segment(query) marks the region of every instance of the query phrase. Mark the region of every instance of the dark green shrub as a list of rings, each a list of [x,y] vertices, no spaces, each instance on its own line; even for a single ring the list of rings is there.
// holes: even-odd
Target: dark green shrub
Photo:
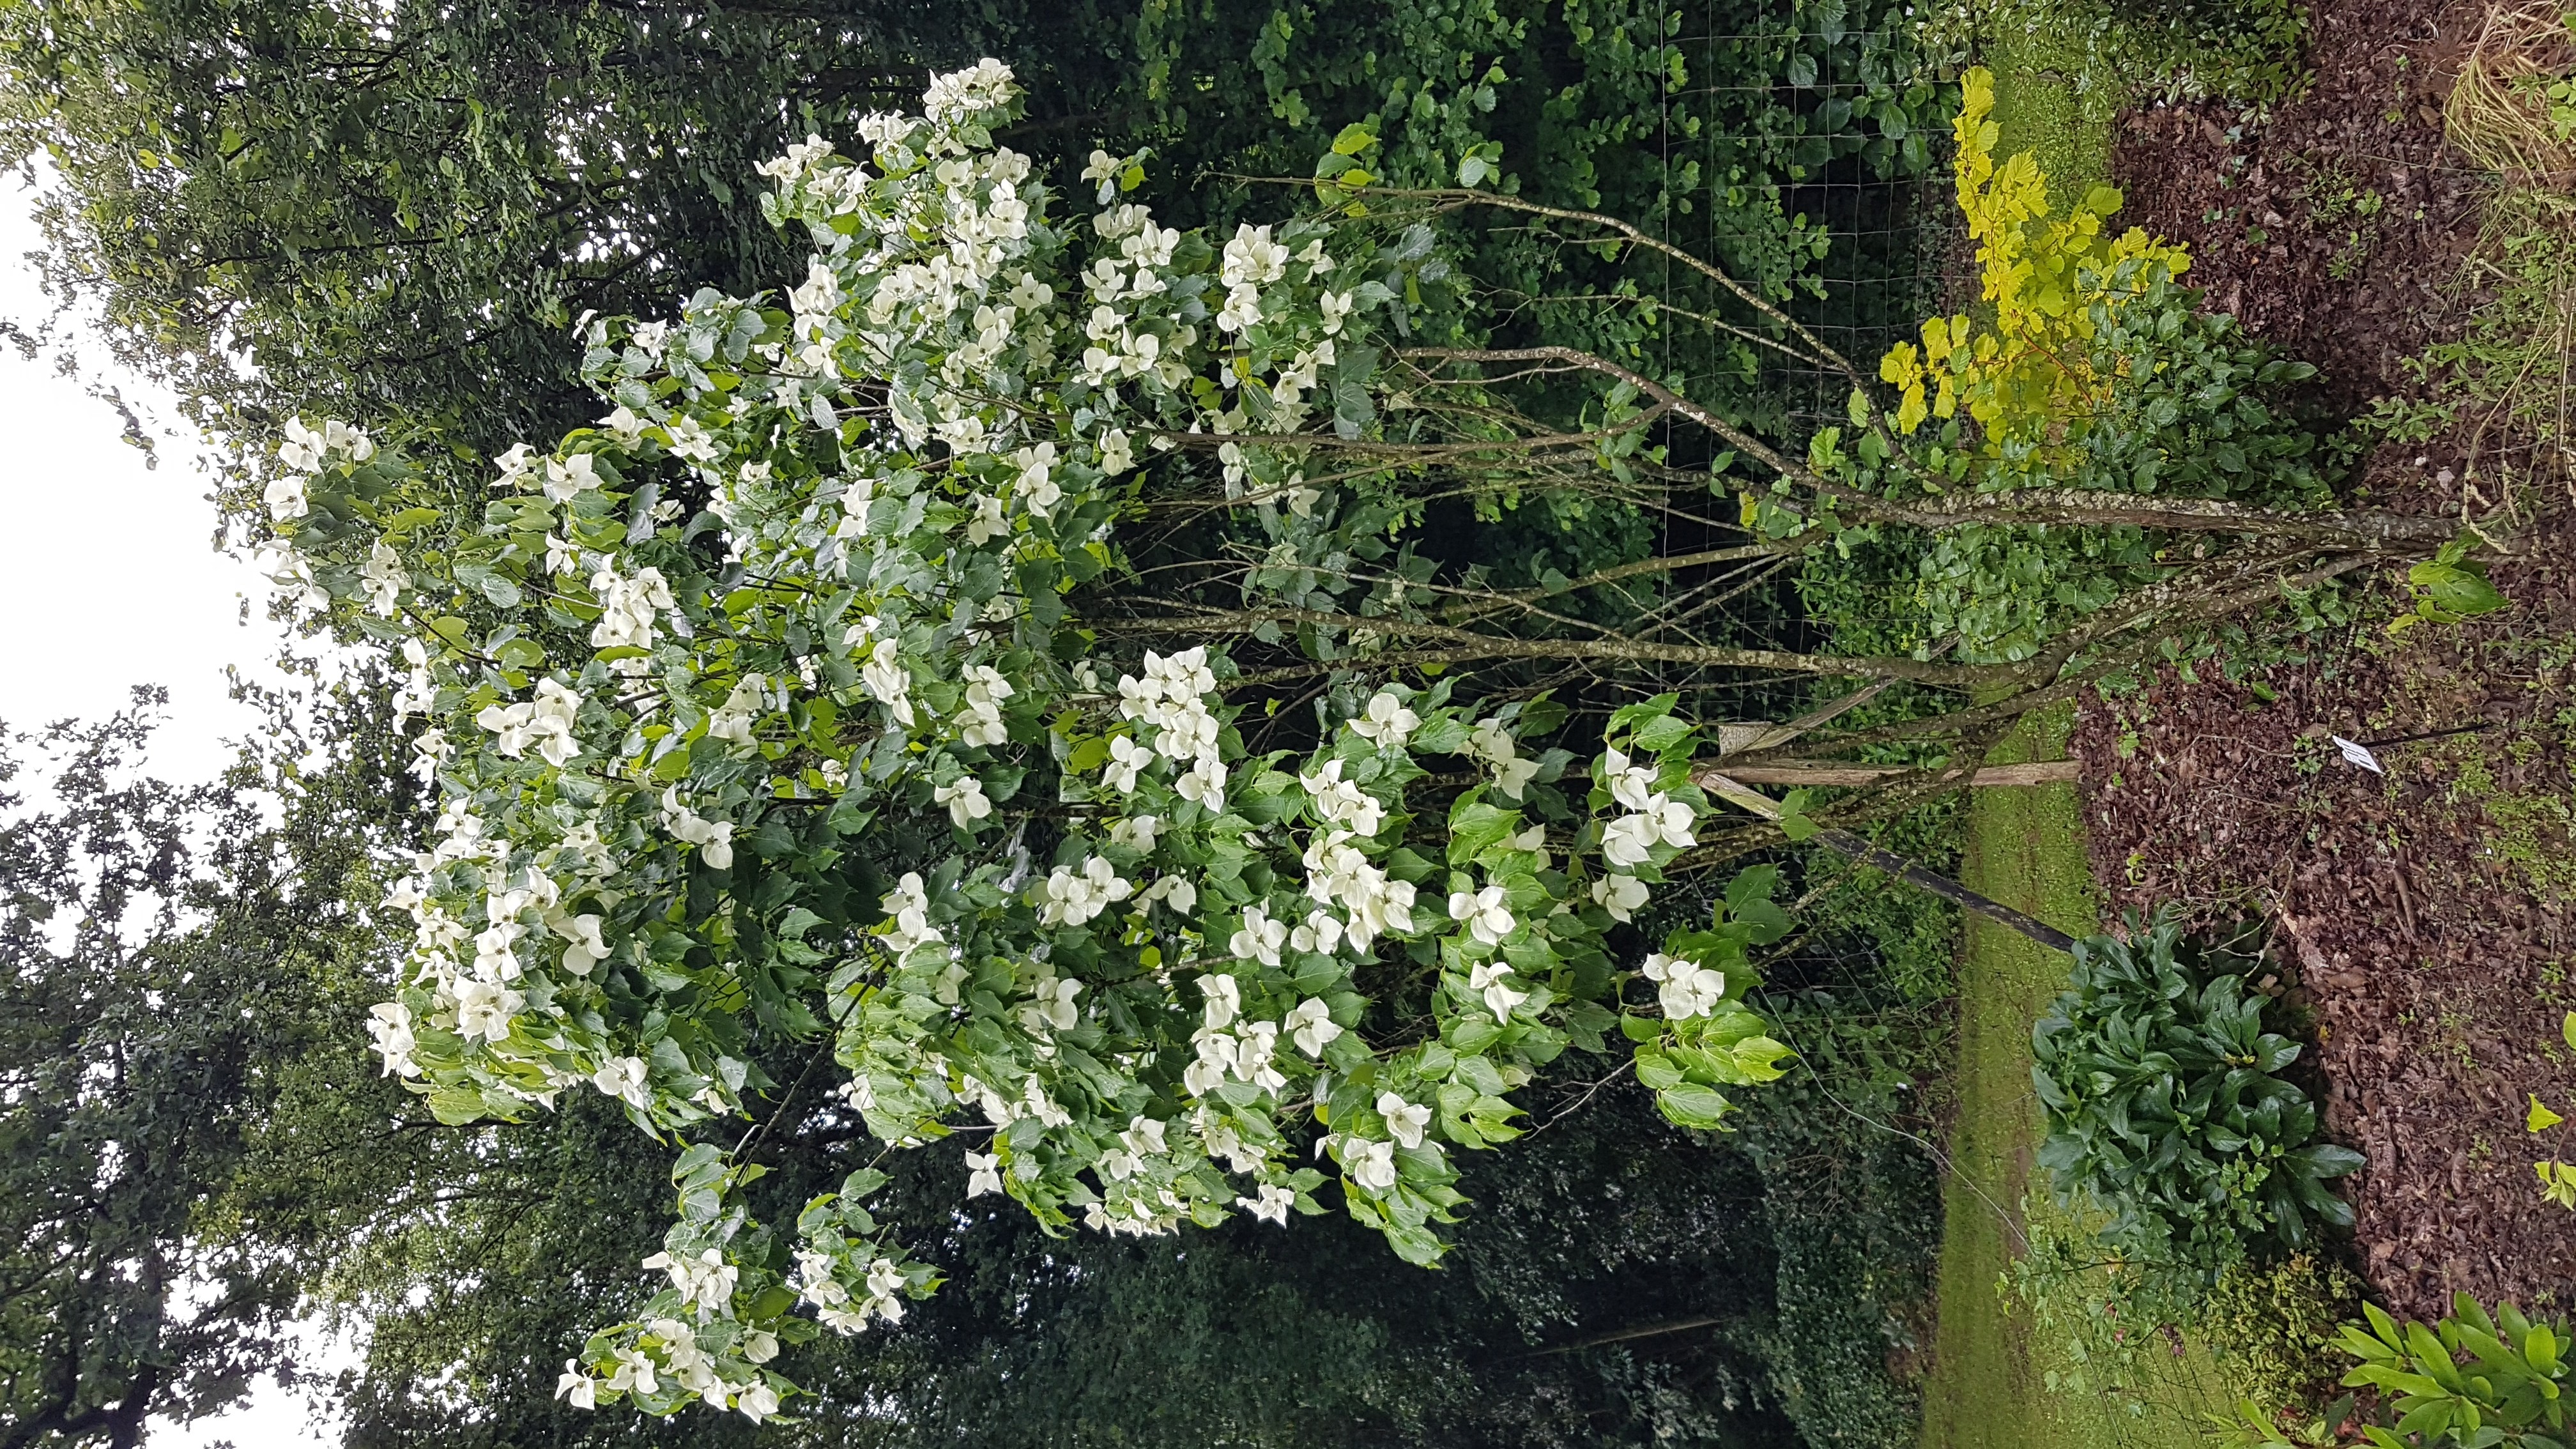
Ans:
[[[1771,1390],[1808,1449],[1912,1449],[1920,1436],[1921,1402],[1913,1373],[1922,1360],[1941,1237],[1940,1180],[1923,1143],[1938,1131],[1930,1105],[1917,1100],[1952,1058],[1946,1002],[1958,928],[1955,907],[1926,893],[1891,888],[1886,879],[1820,851],[1801,867],[1807,932],[1800,948],[1767,965],[1762,1007],[1798,1053],[1795,1067],[1747,1107],[1734,1143],[1760,1168],[1763,1214],[1774,1258],[1772,1317],[1755,1339]],[[1946,864],[1957,851],[1953,810],[1946,804],[1886,823],[1890,848]]]
[[[2296,54],[2305,33],[2305,9],[2289,0],[2253,0],[2249,3],[2230,3],[2226,0],[2112,0],[2108,10],[2130,33],[2132,46],[2161,62],[2160,71],[2209,70],[2230,78],[2240,71],[2278,64]]]
[[[2199,1312],[2199,1327],[2233,1393],[2272,1413],[2322,1402],[2347,1361],[2336,1336],[2341,1325],[2359,1312],[2362,1284],[2342,1266],[2312,1254],[2296,1254],[2266,1265],[2243,1260],[2222,1270]]]
[[[2124,941],[2105,934],[2077,943],[2070,985],[2033,1029],[2034,1085],[2047,1115],[2049,1134],[2038,1155],[2063,1199],[2089,1195],[2114,1216],[2105,1238],[2132,1251],[2176,1257],[2214,1271],[2260,1244],[2305,1247],[2315,1222],[2348,1227],[2353,1214],[2325,1183],[2362,1165],[2359,1153],[2315,1141],[2317,1110],[2298,1087],[2276,1075],[2299,1055],[2300,1045],[2264,1028],[2268,998],[2249,992],[2242,972],[2252,962],[2189,943],[2169,913]]]

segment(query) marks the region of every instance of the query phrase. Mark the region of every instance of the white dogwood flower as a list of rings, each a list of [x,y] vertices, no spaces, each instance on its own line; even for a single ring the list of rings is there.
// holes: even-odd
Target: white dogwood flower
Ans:
[[[1012,457],[1020,471],[1013,486],[1031,513],[1041,518],[1049,517],[1051,508],[1062,498],[1062,490],[1052,474],[1057,452],[1052,442],[1042,442],[1019,449]]]
[[[1642,813],[1650,810],[1649,802],[1656,790],[1657,771],[1631,762],[1624,752],[1614,748],[1605,751],[1605,781],[1614,799],[1625,808]]]
[[[304,517],[309,513],[308,487],[310,478],[299,472],[279,476],[268,485],[264,493],[264,501],[273,521],[283,522]]]
[[[1198,985],[1206,1001],[1203,1010],[1203,1029],[1207,1031],[1221,1031],[1230,1025],[1239,1014],[1241,1002],[1239,983],[1233,976],[1211,972],[1198,977]]]
[[[1647,862],[1658,845],[1684,848],[1697,843],[1692,828],[1696,816],[1689,806],[1660,792],[1646,797],[1647,810],[1612,821],[1604,830],[1602,845],[1604,859],[1613,867],[1623,869]]]
[[[320,466],[325,448],[322,436],[312,431],[300,418],[290,417],[283,426],[284,437],[278,448],[279,459],[290,469],[309,473]]]
[[[1398,1175],[1393,1156],[1395,1144],[1388,1142],[1346,1139],[1343,1161],[1351,1180],[1359,1186],[1372,1191],[1384,1191],[1394,1186]]]
[[[1529,998],[1529,992],[1514,989],[1509,983],[1515,977],[1512,968],[1502,960],[1476,963],[1470,967],[1469,990],[1480,993],[1485,1004],[1494,1014],[1498,1022],[1508,1021],[1513,1010]]]
[[[1163,822],[1152,814],[1143,814],[1118,820],[1110,827],[1110,838],[1113,843],[1143,854],[1152,854]]]
[[[1235,1205],[1244,1208],[1256,1219],[1269,1221],[1284,1227],[1296,1195],[1291,1189],[1275,1184],[1265,1184],[1258,1189],[1256,1195],[1235,1198]]]
[[[1344,1029],[1331,1020],[1328,1006],[1319,998],[1309,998],[1289,1010],[1281,1024],[1299,1050],[1311,1058],[1320,1058],[1325,1047],[1342,1034]]]
[[[1649,898],[1649,888],[1631,875],[1611,874],[1594,880],[1591,887],[1592,898],[1616,920],[1622,922],[1632,921],[1634,912],[1644,906]]]
[[[746,675],[733,686],[724,703],[710,713],[706,725],[707,738],[748,746],[753,742],[752,725],[766,707],[768,696],[768,680],[757,672]]]
[[[382,1076],[398,1074],[408,1078],[421,1076],[421,1068],[411,1057],[417,1046],[410,1009],[399,1002],[387,1002],[373,1006],[368,1027],[376,1050],[383,1058]]]
[[[1727,979],[1722,971],[1704,967],[1690,960],[1655,952],[1643,964],[1643,973],[1658,984],[1658,999],[1664,1013],[1669,1019],[1680,1020],[1710,1014],[1724,998]]]
[[[1043,1035],[1047,1032],[1074,1029],[1081,1020],[1076,998],[1082,988],[1081,982],[1061,977],[1040,980],[1034,991],[1032,1004],[1022,1012],[1022,1025],[1034,1035]]]
[[[463,1037],[497,1043],[509,1034],[512,1022],[525,1003],[523,994],[487,980],[465,979],[456,984],[457,1032]]]
[[[944,785],[935,786],[933,792],[934,802],[947,808],[956,827],[962,829],[970,828],[973,822],[989,817],[993,812],[993,805],[987,797],[980,779],[970,775]]]
[[[1353,732],[1383,748],[1400,748],[1421,723],[1419,716],[1399,700],[1392,690],[1382,689],[1372,697],[1363,715],[1350,721],[1349,726]]]
[[[1490,885],[1479,891],[1456,891],[1449,896],[1448,908],[1451,919],[1467,924],[1471,937],[1488,946],[1498,946],[1515,929],[1517,922],[1509,907],[1508,894],[1502,886]]]
[[[664,829],[677,840],[698,846],[703,863],[712,870],[730,869],[734,858],[731,840],[734,830],[733,822],[703,819],[678,799],[678,786],[667,787],[661,799]]]
[[[1378,1112],[1387,1119],[1390,1134],[1407,1149],[1419,1148],[1433,1113],[1427,1105],[1415,1104],[1392,1092],[1381,1092],[1373,1104]]]
[[[602,1093],[639,1109],[647,1107],[647,1065],[640,1057],[628,1056],[607,1059],[592,1075],[591,1082]]]
[[[1157,753],[1124,735],[1111,739],[1108,759],[1103,768],[1103,781],[1109,788],[1125,793],[1135,790],[1139,773],[1154,762]]]
[[[600,487],[603,481],[597,474],[594,454],[576,453],[567,458],[548,459],[544,466],[543,494],[551,501],[559,504],[569,502],[583,492]]]
[[[720,1249],[710,1247],[693,1254],[660,1251],[642,1261],[641,1267],[665,1271],[678,1291],[682,1307],[695,1306],[702,1321],[727,1311],[740,1271],[726,1261]]]
[[[1469,734],[1470,752],[1493,769],[1496,790],[1515,801],[1524,798],[1525,788],[1540,772],[1539,762],[1518,757],[1516,740],[1499,718],[1489,718],[1480,722]]]
[[[1185,916],[1195,908],[1198,896],[1197,887],[1186,877],[1176,874],[1159,877],[1136,897],[1140,905],[1148,906],[1160,903],[1175,913]]]
[[[1223,788],[1227,779],[1227,767],[1212,755],[1200,755],[1193,763],[1191,769],[1179,777],[1174,788],[1184,798],[1214,814],[1224,809]]]
[[[1384,804],[1354,783],[1343,778],[1344,761],[1334,757],[1320,771],[1300,776],[1301,784],[1314,801],[1316,811],[1323,819],[1348,826],[1355,836],[1374,837],[1382,827],[1385,814]]]
[[[556,913],[548,916],[546,924],[553,932],[567,941],[560,959],[564,969],[577,976],[586,976],[598,963],[607,959],[609,953],[601,937],[602,918],[596,914],[564,915]]]
[[[1099,915],[1109,904],[1127,899],[1133,892],[1132,883],[1116,875],[1115,868],[1106,857],[1094,856],[1085,861],[1080,873],[1061,866],[1055,868],[1043,884],[1041,918],[1046,924],[1079,926]]]
[[[907,872],[900,879],[895,890],[882,897],[881,906],[887,918],[882,930],[882,938],[887,949],[899,962],[918,946],[944,940],[941,931],[927,920],[929,902],[925,883],[919,872]]]
[[[1275,967],[1280,964],[1280,950],[1289,937],[1290,928],[1285,922],[1271,919],[1263,907],[1254,904],[1243,911],[1241,927],[1231,935],[1228,947],[1230,954],[1239,959],[1256,960],[1265,965]]]

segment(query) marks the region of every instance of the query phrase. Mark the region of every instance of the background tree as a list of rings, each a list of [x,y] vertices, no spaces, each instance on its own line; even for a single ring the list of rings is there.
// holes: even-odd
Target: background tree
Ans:
[[[286,1331],[308,1301],[313,1224],[352,1202],[349,1163],[413,1114],[342,1045],[363,1015],[384,948],[362,903],[377,878],[367,843],[381,810],[329,789],[302,794],[282,822],[271,824],[240,773],[229,782],[177,790],[136,773],[161,695],[139,690],[133,708],[109,721],[6,735],[0,775],[16,787],[0,805],[0,1115],[0,1444],[141,1443],[149,1416],[189,1417],[229,1403],[256,1375],[293,1372]]]
[[[1637,1095],[1610,1090],[1582,1108],[1578,1131],[1540,1134],[1529,1171],[1490,1183],[1492,1210],[1470,1225],[1449,1271],[1429,1276],[1368,1271],[1384,1254],[1372,1235],[1319,1219],[1295,1237],[1233,1229],[1149,1242],[1045,1237],[1016,1209],[918,1210],[904,1221],[958,1276],[892,1332],[818,1342],[799,1351],[798,1372],[825,1391],[796,1421],[757,1430],[737,1417],[641,1421],[573,1409],[551,1398],[560,1363],[526,1346],[572,1342],[617,1301],[636,1257],[658,1245],[659,1196],[610,1212],[661,1165],[619,1117],[584,1107],[542,1132],[503,1129],[498,1159],[452,1217],[385,1240],[403,1259],[367,1296],[377,1343],[349,1391],[351,1444],[793,1443],[901,1446],[964,1444],[1785,1444],[1794,1441],[1761,1357],[1770,1275],[1758,1181],[1743,1158],[1694,1146]],[[827,1187],[867,1154],[820,1117],[773,1136],[761,1159],[798,1182]],[[925,1206],[945,1187],[905,1160],[890,1195]],[[421,1280],[448,1285],[419,1303],[404,1297]],[[487,1405],[490,1419],[459,1424],[457,1407]]]
[[[847,138],[857,116],[916,97],[931,72],[990,54],[1011,63],[1033,93],[1027,118],[1007,139],[1065,185],[1093,147],[1157,157],[1147,199],[1178,223],[1224,222],[1246,203],[1230,176],[1303,175],[1345,124],[1374,120],[1384,177],[1416,185],[1481,180],[1555,202],[1704,225],[1731,266],[1784,293],[1825,251],[1824,231],[1783,186],[1923,168],[1941,97],[1877,28],[1887,7],[1829,6],[1810,18],[1757,5],[1710,10],[1706,28],[1727,39],[1687,50],[1654,42],[1685,24],[1659,4],[1336,0],[1320,6],[809,4],[393,4],[360,14],[314,0],[154,0],[145,4],[16,2],[0,8],[0,156],[45,155],[61,182],[44,216],[61,293],[102,297],[126,361],[172,380],[216,434],[258,454],[284,411],[307,406],[438,433],[484,455],[574,426],[587,402],[564,332],[583,312],[638,313],[683,284],[745,293],[784,275],[793,258],[745,208],[757,164],[812,130]],[[1517,327],[1605,350],[1650,349],[1695,372],[1754,375],[1757,354],[1626,295],[1559,239],[1498,233],[1463,239],[1478,278],[1536,308]],[[1835,97],[1768,85],[1781,75],[1839,78]]]

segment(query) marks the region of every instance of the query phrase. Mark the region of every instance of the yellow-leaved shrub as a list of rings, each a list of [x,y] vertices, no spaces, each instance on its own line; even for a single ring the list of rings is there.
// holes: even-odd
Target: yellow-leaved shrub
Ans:
[[[1880,377],[1902,390],[1897,427],[1910,435],[1929,417],[1952,418],[1963,405],[1981,430],[1990,456],[2009,442],[2046,447],[2064,442],[2067,427],[2099,410],[2121,369],[2097,367],[2095,340],[2117,313],[2161,276],[2180,276],[2190,265],[2185,247],[2154,239],[2139,227],[2114,236],[2105,224],[2123,203],[2118,190],[2096,185],[2062,216],[2053,215],[2045,175],[2027,150],[1997,163],[1993,76],[1977,67],[1962,77],[1963,108],[1955,120],[1957,191],[1978,256],[1984,301],[1992,308],[1992,326],[1981,327],[1967,315],[1927,320],[1921,328],[1922,346],[1901,342],[1882,359]]]

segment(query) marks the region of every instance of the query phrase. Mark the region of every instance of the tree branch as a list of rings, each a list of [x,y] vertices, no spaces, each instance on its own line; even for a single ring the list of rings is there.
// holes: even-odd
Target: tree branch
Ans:
[[[1822,828],[1810,838],[1842,854],[1955,903],[2037,943],[2058,951],[2071,953],[2076,941],[2068,934],[1976,892],[1958,882],[1933,873],[1858,836],[1838,829]],[[1778,804],[1712,768],[1693,772],[1693,782],[1762,819],[1777,821],[1781,814]]]
[[[1264,625],[1300,625],[1430,639],[1454,646],[1448,657],[1602,659],[1765,670],[1829,677],[1887,678],[1964,691],[2010,684],[2020,677],[2015,667],[1942,665],[1908,658],[1817,655],[1770,649],[1671,645],[1614,639],[1565,640],[1512,638],[1395,617],[1370,617],[1303,609],[1212,610],[1193,615],[1088,619],[1101,630],[1165,634],[1244,633]]]

